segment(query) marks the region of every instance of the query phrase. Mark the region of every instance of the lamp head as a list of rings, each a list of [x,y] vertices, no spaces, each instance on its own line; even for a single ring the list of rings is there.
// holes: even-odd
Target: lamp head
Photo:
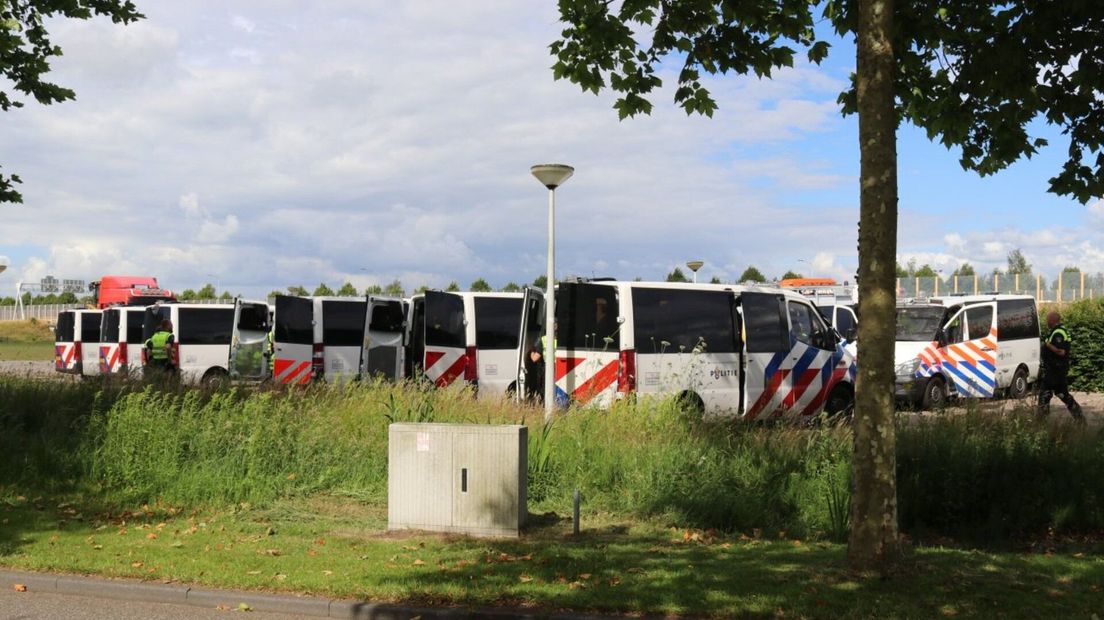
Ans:
[[[704,264],[704,261],[698,260],[693,260],[686,263],[687,267],[696,273]]]
[[[573,167],[560,164],[543,164],[531,166],[531,172],[535,178],[549,189],[554,190],[568,180],[572,175],[574,171]]]

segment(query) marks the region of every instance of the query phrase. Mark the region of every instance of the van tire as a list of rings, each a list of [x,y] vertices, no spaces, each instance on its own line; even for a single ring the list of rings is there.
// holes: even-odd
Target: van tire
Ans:
[[[227,371],[221,368],[212,368],[206,371],[201,380],[201,385],[205,387],[215,387],[228,382],[229,378]]]
[[[1029,391],[1028,372],[1026,368],[1021,365],[1016,369],[1011,382],[1008,388],[1008,397],[1012,399],[1021,399],[1026,397]]]
[[[694,420],[700,420],[704,418],[705,412],[704,402],[698,394],[688,391],[684,391],[677,397],[676,402],[680,415],[687,419]]]
[[[925,410],[940,409],[946,406],[948,398],[947,391],[944,380],[941,376],[936,375],[930,378],[925,387],[921,399],[921,408]]]
[[[824,412],[827,416],[832,417],[841,415],[848,416],[853,412],[854,404],[854,396],[852,388],[847,383],[839,383],[832,389],[827,398],[824,405]]]

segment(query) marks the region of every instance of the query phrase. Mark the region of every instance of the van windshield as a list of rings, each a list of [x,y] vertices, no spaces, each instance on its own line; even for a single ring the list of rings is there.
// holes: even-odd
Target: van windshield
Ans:
[[[937,334],[942,324],[946,311],[942,306],[929,306],[925,307],[898,307],[896,314],[896,341],[929,342],[936,340]]]

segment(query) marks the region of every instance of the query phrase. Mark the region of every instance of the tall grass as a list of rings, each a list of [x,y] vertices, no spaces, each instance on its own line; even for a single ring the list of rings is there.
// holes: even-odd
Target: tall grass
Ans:
[[[386,502],[387,426],[393,421],[529,424],[529,493],[532,511],[569,511],[573,490],[583,491],[586,510],[657,517],[680,526],[843,539],[848,528],[851,438],[849,428],[770,426],[717,421],[689,423],[675,400],[621,403],[607,411],[572,410],[546,426],[538,409],[476,398],[469,392],[384,383],[289,390],[191,389],[0,378],[0,484],[46,492],[65,490],[93,493],[100,501],[122,505],[158,501],[178,506],[263,505],[283,497],[328,492],[378,504]],[[1027,416],[995,417],[975,413],[899,425],[898,467],[900,519],[905,531],[994,539],[1055,529],[1094,530],[1104,525],[1104,449],[1092,434],[1070,428],[1053,430]]]

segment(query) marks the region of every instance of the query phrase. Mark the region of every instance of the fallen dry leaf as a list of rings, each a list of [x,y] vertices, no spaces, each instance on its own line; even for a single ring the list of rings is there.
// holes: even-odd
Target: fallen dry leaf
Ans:
[[[16,592],[25,592],[27,591],[27,587],[25,584],[17,583],[13,585]]]
[[[280,549],[271,548],[265,550],[262,554],[270,556],[275,557],[281,555]]]
[[[152,540],[159,538],[157,537],[159,536],[155,533],[150,532],[152,533],[147,534],[146,538]]]
[[[569,589],[584,589],[587,587],[586,584],[578,581],[574,581],[569,584]]]
[[[419,566],[426,565],[424,561],[420,559],[416,559],[412,562],[414,566]]]
[[[525,574],[522,574],[519,578],[519,580],[523,583],[528,583],[533,581],[533,577],[530,576]]]
[[[329,570],[325,570],[321,571],[323,575],[328,576],[332,575],[333,573],[333,571]]]
[[[274,578],[278,581],[283,581],[287,579],[287,575],[285,574],[276,574]]]
[[[246,573],[249,575],[258,575],[263,571],[257,570],[253,570]]]
[[[134,568],[139,568],[143,566],[143,562],[139,561],[131,562],[131,566]]]
[[[591,573],[583,573],[578,575],[579,579],[583,581],[586,581],[590,579],[592,575]]]
[[[615,586],[619,585],[622,581],[620,577],[614,576],[610,578],[609,583],[611,586]]]

